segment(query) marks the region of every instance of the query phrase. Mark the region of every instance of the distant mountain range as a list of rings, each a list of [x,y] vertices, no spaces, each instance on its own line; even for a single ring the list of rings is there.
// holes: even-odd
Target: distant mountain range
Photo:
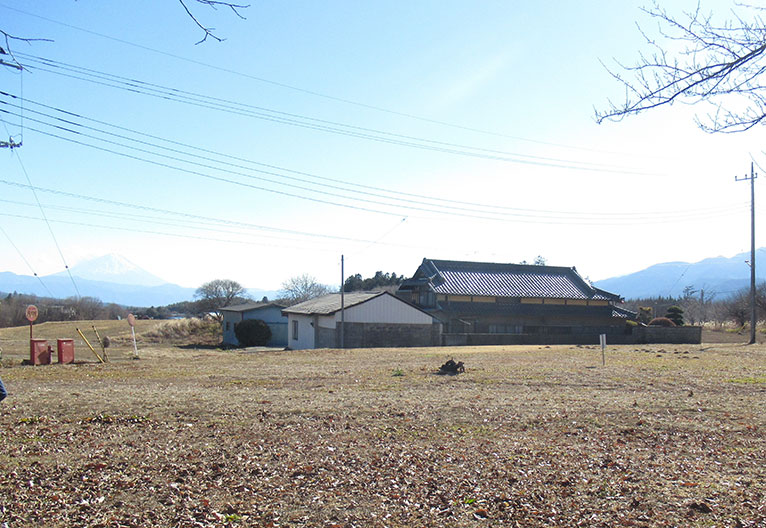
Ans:
[[[741,289],[749,286],[750,272],[747,262],[751,256],[748,251],[729,258],[721,257],[709,258],[695,263],[673,262],[657,264],[635,273],[593,282],[596,287],[621,295],[625,300],[658,296],[669,297],[681,296],[685,287],[690,286],[698,292],[703,289],[707,298],[724,298]],[[95,297],[105,302],[137,307],[162,306],[192,299],[196,289],[184,287],[169,283],[137,266],[121,256],[112,254],[92,259],[71,267],[70,271],[75,278],[81,296]],[[74,288],[66,271],[42,277],[42,282],[33,276],[18,275],[10,272],[0,272],[0,292],[8,293],[15,292],[48,297],[66,298],[75,296]],[[757,252],[757,281],[766,281],[766,248],[759,248]],[[271,290],[248,289],[248,294],[255,300],[261,300],[264,296],[274,300],[279,292]]]
[[[179,302],[192,300],[197,288],[188,288],[169,283],[137,266],[121,256],[110,254],[83,262],[69,268],[81,296],[97,298],[104,302],[136,307],[163,306]],[[39,278],[33,276],[19,275],[9,272],[0,272],[0,292],[8,293],[15,292],[46,297],[66,298],[75,296],[75,290],[68,273],[64,271]],[[275,298],[279,292],[268,290],[248,289],[248,293],[254,300],[259,300],[266,296],[270,299]]]
[[[713,298],[722,299],[750,285],[750,270],[749,265],[750,251],[729,258],[721,257],[708,258],[695,263],[679,262],[661,263],[631,274],[593,282],[596,287],[621,295],[627,300],[660,296],[667,297],[679,297],[688,285],[698,292],[694,296],[700,296],[700,290],[704,290],[706,298]],[[756,280],[760,282],[766,280],[766,248],[758,248],[756,252]]]

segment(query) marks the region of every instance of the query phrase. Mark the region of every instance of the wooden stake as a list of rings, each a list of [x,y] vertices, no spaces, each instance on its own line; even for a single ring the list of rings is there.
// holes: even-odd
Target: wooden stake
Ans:
[[[76,330],[85,343],[99,360],[102,363],[104,363],[104,359],[99,355],[89,342],[85,336],[80,330],[79,328],[76,328]]]
[[[92,325],[92,327],[99,343],[101,345],[103,357],[105,361],[108,361],[108,358],[106,350],[102,339],[99,334],[97,329],[96,329],[95,325]]]

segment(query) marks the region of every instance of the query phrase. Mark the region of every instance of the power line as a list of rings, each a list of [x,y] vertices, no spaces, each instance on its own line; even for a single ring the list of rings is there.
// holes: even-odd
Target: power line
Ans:
[[[394,198],[386,196],[382,198],[423,205],[445,207],[440,203],[449,204],[450,210],[455,210],[454,205],[458,205],[519,212],[556,212],[554,211],[537,211],[518,208],[435,198],[428,198],[425,202],[421,196],[410,193],[404,193],[397,191],[324,177],[306,172],[294,170],[239,157],[224,154],[207,149],[179,142],[94,119],[63,109],[37,102],[28,100],[33,104],[62,114],[113,128],[135,134],[142,138],[147,138],[237,161],[260,166],[306,177],[340,184],[346,187],[318,183],[301,178],[290,177],[286,175],[252,168],[247,169],[262,173],[301,182],[345,191],[349,191],[348,187],[367,189],[398,195]],[[72,125],[127,140],[177,153],[180,151],[147,142],[143,139],[139,140],[116,134],[41,112],[34,113]],[[216,163],[222,163],[237,168],[245,168],[241,165],[215,160]],[[379,194],[361,191],[351,191],[370,196],[383,197]],[[208,157],[185,153],[191,156],[208,161],[214,161]],[[0,91],[0,95],[16,99],[12,94]],[[399,195],[422,198],[418,200],[413,200],[399,197]],[[462,209],[467,211],[482,212],[469,208]],[[4,102],[0,102],[8,106],[17,106]],[[576,214],[571,212],[567,214]]]
[[[16,158],[24,174],[40,210],[42,216],[47,226],[56,248],[73,285],[78,298],[79,299],[81,297],[79,289],[70,270],[60,246],[37,195],[28,173],[18,153],[15,153]]]
[[[601,218],[614,222],[629,219],[653,218],[659,214],[635,213],[583,213],[564,211],[548,211],[508,208],[504,209],[514,212],[486,211],[478,209],[457,207],[415,200],[397,198],[325,184],[310,181],[274,172],[251,168],[190,153],[113,133],[39,112],[27,110],[69,125],[94,131],[123,140],[140,144],[144,146],[232,167],[327,188],[381,198],[388,201],[372,200],[300,186],[290,185],[294,188],[327,196],[388,207],[406,208],[436,214],[446,214],[490,220],[503,220],[506,216],[516,221],[522,221],[526,218],[537,219],[579,221]],[[193,163],[195,167],[200,167],[228,173],[277,185],[287,184],[270,178],[258,177],[243,172],[200,163],[125,144],[124,142],[113,141],[35,119],[28,116],[26,120],[37,122],[75,135],[182,163]],[[338,203],[257,186],[253,186],[234,180],[219,177],[135,156],[64,137],[37,129],[29,129],[57,138],[139,160],[225,182],[249,186],[258,189],[321,202],[385,214],[400,214],[390,212]],[[696,211],[675,211],[660,214],[665,218],[681,218]],[[728,206],[724,208],[699,210],[706,215],[711,212],[726,213],[741,206]],[[118,127],[140,136],[178,144],[165,139]],[[227,157],[226,155],[203,149],[217,156]],[[59,109],[54,109],[72,116],[82,117]],[[185,148],[198,149],[192,145],[179,144]],[[0,100],[1,105],[17,106],[5,102]],[[449,208],[446,212],[432,207]],[[411,203],[426,206],[424,207],[412,207]],[[12,115],[16,114],[0,109],[0,111]]]
[[[103,147],[98,146],[37,129],[32,127],[27,127],[28,130],[83,146],[161,167],[225,183],[323,204],[367,212],[392,216],[401,216],[401,213],[321,199],[268,188],[180,167]],[[494,221],[518,223],[530,223],[556,225],[566,224],[589,225],[603,225],[604,222],[624,225],[630,223],[645,224],[662,223],[668,220],[684,220],[683,216],[676,212],[664,213],[667,218],[661,218],[657,215],[645,217],[636,221],[631,222],[617,217],[607,218],[581,217],[583,218],[524,215],[518,214],[504,218],[445,211],[433,210],[409,206],[406,211],[416,210],[454,217],[460,217]],[[316,190],[314,192],[339,198],[371,203],[375,203],[402,209],[406,206],[356,198]],[[718,217],[730,214],[741,206],[730,206],[728,210],[717,210]],[[703,212],[695,215],[690,218],[709,218],[713,216],[710,209],[707,213]],[[252,176],[231,171],[223,171],[251,178],[259,179]],[[121,145],[126,148],[146,152],[142,149]],[[107,140],[99,139],[104,142],[116,144]]]
[[[282,234],[309,238],[319,238],[361,244],[375,244],[380,241],[338,236],[259,226],[251,224],[189,214],[121,202],[110,201],[82,195],[37,187],[36,190],[42,192],[48,192],[86,200],[90,200],[125,207],[154,211],[172,215],[202,219],[194,222],[180,220],[173,222],[169,222],[162,217],[156,216],[109,212],[90,209],[83,209],[59,205],[45,204],[45,208],[83,214],[113,218],[122,220],[131,219],[141,222],[148,222],[176,227],[200,229],[237,234],[245,234],[240,231],[227,230],[201,226],[224,226],[239,227],[258,230],[264,230],[282,232]],[[0,198],[0,202],[16,205],[27,206],[37,206],[34,204]],[[26,185],[0,179],[0,183],[25,188],[30,188]],[[410,248],[415,247],[399,244],[387,244],[395,247]],[[268,235],[259,235],[265,238],[279,238],[278,236]]]
[[[29,262],[26,257],[23,253],[16,245],[4,229],[0,226],[0,230],[24,262],[32,273],[35,278],[39,281],[42,286],[48,293],[50,297],[55,298],[55,297],[51,291]]]
[[[598,163],[586,162],[512,152],[465,145],[395,133],[275,110],[186,91],[79,67],[20,53],[33,61],[41,61],[45,64],[57,68],[81,71],[109,82],[104,82],[76,75],[70,75],[38,66],[25,66],[32,70],[39,70],[130,92],[195,106],[292,126],[384,143],[437,152],[507,162],[582,171],[616,173],[630,175],[655,176],[659,175]]]
[[[596,152],[606,152],[589,148],[544,141],[487,130],[429,118],[406,112],[399,111],[346,98],[335,96],[245,73],[163,51],[140,44],[83,28],[9,6],[0,2],[0,6],[12,11],[95,36],[171,58],[199,66],[297,92],[383,113],[460,130],[532,143],[576,150]],[[611,154],[623,154],[619,153],[611,152]]]

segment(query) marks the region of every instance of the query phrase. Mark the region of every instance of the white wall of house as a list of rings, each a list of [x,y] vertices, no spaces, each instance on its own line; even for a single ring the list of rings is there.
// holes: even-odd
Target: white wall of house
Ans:
[[[372,323],[395,324],[432,324],[433,320],[431,316],[393,296],[384,294],[357,305],[345,309],[345,321],[351,323]],[[341,313],[337,311],[334,315],[334,322],[341,322]]]
[[[428,325],[433,324],[433,317],[391,295],[381,295],[365,302],[346,308],[344,318],[347,323],[411,324]],[[334,330],[341,321],[341,313],[338,311],[333,314],[327,315],[309,315],[288,313],[288,347],[294,350],[309,349],[316,348],[316,329],[320,328]]]
[[[222,326],[223,330],[223,344],[238,346],[238,341],[234,332],[234,325],[242,320],[242,312],[229,312],[223,311],[223,318]]]
[[[315,321],[315,316],[311,315],[295,314],[288,314],[288,347],[293,350],[312,349],[315,347],[315,330],[313,324]]]

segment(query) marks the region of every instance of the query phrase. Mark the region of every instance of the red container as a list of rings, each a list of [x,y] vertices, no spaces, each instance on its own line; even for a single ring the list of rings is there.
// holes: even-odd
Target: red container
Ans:
[[[74,339],[57,339],[57,351],[58,363],[63,364],[69,364],[74,362]]]
[[[51,360],[51,352],[46,339],[30,339],[30,362],[34,365],[43,365],[50,364]]]

